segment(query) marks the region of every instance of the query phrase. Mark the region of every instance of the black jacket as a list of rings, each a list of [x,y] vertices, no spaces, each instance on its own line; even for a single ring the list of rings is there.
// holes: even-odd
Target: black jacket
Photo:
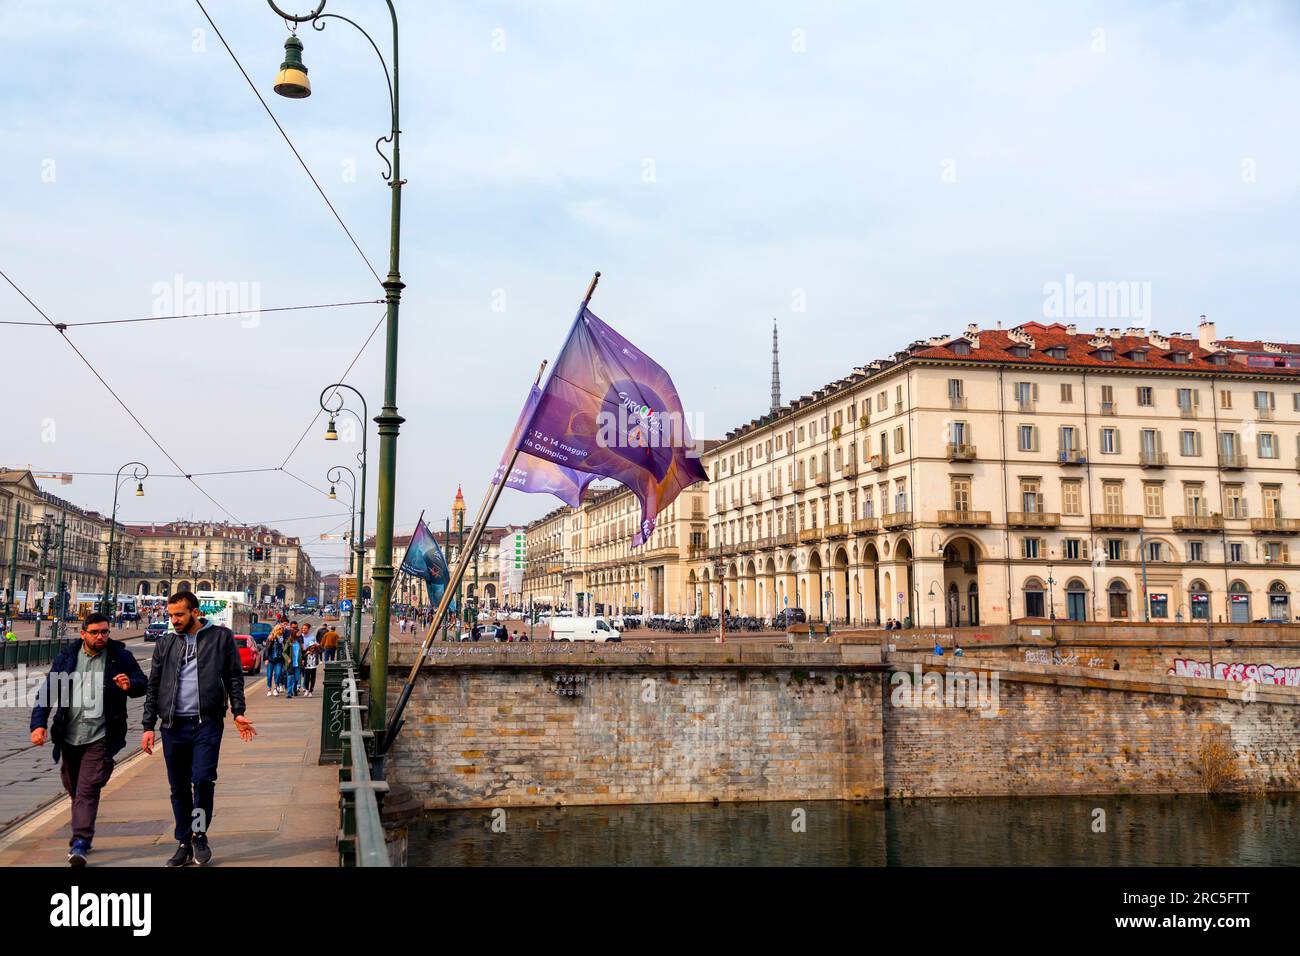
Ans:
[[[204,623],[196,635],[200,722],[224,720],[227,710],[227,699],[233,716],[242,716],[245,712],[243,669],[231,629],[221,626]],[[169,631],[155,645],[141,725],[145,731],[154,731],[160,717],[164,730],[171,725],[178,697],[180,670],[186,642],[183,636]]]
[[[102,653],[106,654],[104,673],[104,711],[106,723],[105,742],[108,756],[112,757],[124,747],[127,727],[127,697],[141,697],[146,691],[147,680],[134,657],[121,641],[109,639]],[[65,645],[51,666],[32,712],[30,730],[49,727],[55,763],[59,760],[66,736],[68,712],[58,699],[59,693],[51,694],[52,677],[57,674],[75,672],[82,641],[78,639]],[[129,679],[129,689],[122,691],[113,680],[119,674],[126,674]],[[54,710],[52,727],[50,723],[50,710]]]

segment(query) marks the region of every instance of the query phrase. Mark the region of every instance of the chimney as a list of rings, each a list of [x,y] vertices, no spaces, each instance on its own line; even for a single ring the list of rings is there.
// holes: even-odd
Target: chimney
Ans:
[[[1201,348],[1208,350],[1212,348],[1212,343],[1217,339],[1215,323],[1208,320],[1205,315],[1201,315],[1198,327],[1199,344]]]
[[[1071,323],[1066,326],[1066,334],[1073,336],[1078,334],[1077,325],[1073,323]]]

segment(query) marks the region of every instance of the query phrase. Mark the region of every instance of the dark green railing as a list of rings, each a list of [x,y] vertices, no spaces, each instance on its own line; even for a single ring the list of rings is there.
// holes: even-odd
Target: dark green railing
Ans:
[[[20,665],[31,667],[50,664],[58,654],[63,643],[62,639],[43,638],[34,640],[0,641],[0,670],[14,669]]]
[[[371,779],[370,763],[375,735],[365,727],[367,710],[361,703],[361,694],[349,648],[340,641],[341,669],[337,702],[327,688],[322,720],[327,723],[341,719],[339,787],[340,825],[338,840],[340,865],[346,867],[389,867],[390,863],[378,798],[390,789],[385,781]],[[322,740],[335,737],[328,727],[322,727]]]

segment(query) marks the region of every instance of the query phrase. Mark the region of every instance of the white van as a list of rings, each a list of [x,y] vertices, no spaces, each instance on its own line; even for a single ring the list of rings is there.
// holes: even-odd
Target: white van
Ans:
[[[616,642],[620,640],[620,635],[604,619],[595,617],[556,617],[550,623],[550,632],[552,641],[569,641]]]

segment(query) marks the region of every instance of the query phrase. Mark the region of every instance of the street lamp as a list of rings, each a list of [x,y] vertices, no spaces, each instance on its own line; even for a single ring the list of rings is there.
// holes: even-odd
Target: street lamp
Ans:
[[[359,661],[361,657],[361,603],[364,557],[364,543],[367,455],[367,430],[368,408],[365,398],[359,390],[343,383],[335,383],[322,390],[319,400],[320,407],[331,414],[325,440],[337,441],[336,416],[345,411],[357,418],[362,430],[362,450],[358,456],[360,475],[359,487],[361,502],[359,514],[359,527],[354,530],[352,541],[353,552],[356,556],[356,592],[354,596],[354,611],[351,617],[353,660]],[[338,389],[346,389],[353,393],[362,404],[363,412],[360,416],[352,409],[346,408],[342,396],[338,394]],[[337,398],[337,405],[331,405],[326,396],[333,390],[332,398]],[[337,479],[326,476],[332,482],[331,497],[336,498],[333,486]],[[342,466],[336,466],[328,473],[333,476]],[[380,505],[381,521],[383,514],[383,501]],[[391,557],[391,539],[390,535],[390,561]],[[381,496],[383,484],[381,479]]]
[[[103,596],[101,604],[101,613],[113,618],[112,608],[116,605],[116,596],[110,604],[110,588],[111,584],[118,494],[122,485],[129,479],[137,482],[136,496],[141,498],[144,494],[142,481],[149,476],[148,468],[143,463],[132,461],[121,466],[117,471],[114,497],[110,520],[110,536],[108,544],[106,570]],[[127,479],[123,479],[122,472],[129,467],[133,469]]]
[[[1054,607],[1054,584],[1053,571],[1054,549],[1049,549],[1049,556],[1047,564],[1047,582],[1049,593],[1050,611],[1050,615],[1049,619],[1054,622],[1056,618]]]
[[[353,575],[357,552],[356,517],[356,476],[348,466],[336,465],[329,469],[326,476],[331,483],[330,498],[337,500],[335,485],[341,481],[351,491],[348,574]],[[360,609],[357,605],[359,593],[353,597],[353,609],[349,614],[349,622],[348,631],[356,633],[356,643],[359,643]]]
[[[320,0],[314,11],[302,16],[287,14],[272,0],[267,3],[280,18],[295,24],[310,22],[315,30],[323,30],[327,18],[339,19],[354,26],[372,44],[383,66],[390,93],[391,124],[389,134],[376,140],[376,151],[381,141],[392,144],[392,159],[384,176],[390,188],[390,268],[382,283],[387,307],[385,377],[382,413],[375,417],[380,437],[379,482],[375,565],[372,571],[375,622],[372,634],[371,673],[379,677],[371,681],[369,727],[382,738],[385,731],[391,588],[394,575],[392,560],[397,439],[402,421],[396,405],[399,311],[402,283],[399,270],[400,242],[401,188],[405,181],[400,178],[399,69],[398,21],[392,0],[386,0],[392,24],[392,77],[378,47],[366,31],[348,18],[322,12],[327,0]],[[286,45],[286,59],[277,78],[276,91],[291,98],[301,98],[311,92],[301,57],[301,47]],[[377,753],[384,750],[387,742],[377,738]]]

